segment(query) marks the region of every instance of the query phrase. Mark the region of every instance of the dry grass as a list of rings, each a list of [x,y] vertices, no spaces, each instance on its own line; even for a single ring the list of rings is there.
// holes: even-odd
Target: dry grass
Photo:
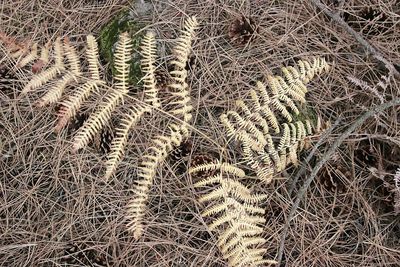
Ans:
[[[19,101],[15,98],[20,87],[16,81],[10,84],[0,79],[0,266],[93,266],[102,260],[106,266],[226,266],[215,244],[216,238],[207,231],[204,220],[198,215],[201,207],[195,200],[197,194],[184,170],[190,160],[168,161],[155,180],[144,238],[137,242],[125,231],[124,208],[130,196],[130,189],[136,175],[137,162],[151,136],[162,130],[167,118],[161,113],[145,120],[132,134],[126,156],[115,178],[105,185],[99,178],[103,169],[104,157],[91,147],[75,155],[69,152],[71,136],[64,133],[58,136],[53,134],[54,106],[39,110],[33,107],[33,101],[44,89]],[[342,122],[321,147],[314,163],[342,132],[363,113],[379,103],[381,98],[387,101],[399,96],[399,81],[393,78],[385,89],[377,87],[378,92],[371,92],[353,84],[346,77],[353,76],[373,86],[389,71],[379,61],[366,55],[360,45],[310,4],[301,4],[297,1],[154,1],[154,11],[147,15],[133,13],[140,20],[150,24],[155,31],[162,51],[170,49],[185,15],[196,15],[202,26],[194,46],[195,63],[189,78],[196,113],[192,155],[199,153],[216,153],[223,149],[225,156],[235,159],[234,147],[225,147],[226,141],[218,117],[222,111],[232,107],[235,99],[246,97],[249,86],[266,74],[273,73],[281,66],[293,63],[295,59],[320,55],[335,63],[333,71],[310,84],[309,103],[324,120],[334,121],[341,115]],[[400,259],[400,222],[393,212],[393,175],[400,162],[399,107],[394,107],[370,119],[345,142],[320,173],[308,191],[292,222],[285,244],[283,266],[397,266]],[[97,34],[101,26],[122,8],[130,6],[127,0],[90,1],[21,0],[0,4],[0,21],[1,29],[20,38],[44,42],[59,35],[68,35],[79,41],[88,33]],[[324,1],[343,15],[349,24],[394,63],[400,64],[400,6],[394,1],[333,1]],[[276,257],[284,223],[298,191],[288,194],[291,177],[296,169],[290,168],[270,186],[253,182],[254,188],[272,196],[265,206],[268,212],[265,233],[270,258]],[[251,16],[258,28],[250,43],[243,45],[232,42],[228,34],[231,22],[242,15]],[[385,20],[374,18],[369,22],[363,17],[365,5],[384,13]],[[67,249],[77,263],[68,265]],[[29,78],[25,72],[19,72],[17,81]],[[71,252],[72,243],[79,247]]]

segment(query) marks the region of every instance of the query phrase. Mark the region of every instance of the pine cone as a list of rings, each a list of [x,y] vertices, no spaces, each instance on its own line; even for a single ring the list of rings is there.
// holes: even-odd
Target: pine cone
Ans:
[[[158,90],[162,91],[167,90],[167,87],[171,80],[167,72],[163,70],[159,69],[158,68],[155,72],[155,76],[156,82],[158,89]]]
[[[96,142],[95,144],[97,148],[102,152],[100,153],[106,154],[110,152],[111,147],[111,143],[114,137],[114,132],[111,128],[107,127],[101,131],[101,132],[98,138],[96,138]]]
[[[192,168],[199,165],[215,162],[216,158],[208,154],[196,154],[198,155],[194,155],[191,160],[190,167]],[[192,182],[195,183],[202,180],[214,175],[215,173],[215,171],[200,171],[193,174],[192,175]]]
[[[15,75],[12,70],[5,65],[6,64],[1,64],[0,67],[0,91],[7,91],[8,87],[8,85],[11,85],[13,80],[15,80],[17,79]]]
[[[179,160],[188,156],[192,150],[192,143],[190,140],[186,140],[182,142],[180,146],[175,148],[170,154],[170,157],[174,162],[179,161]]]
[[[71,133],[77,131],[84,123],[88,118],[89,117],[87,113],[85,112],[81,112],[76,115],[75,116],[70,122],[68,127],[68,131]]]
[[[318,178],[319,183],[328,191],[333,192],[343,193],[347,190],[345,190],[345,186],[342,181],[341,182],[340,176],[350,176],[351,174],[347,169],[338,162],[336,166],[336,168],[331,168],[331,169],[327,166],[322,169]]]
[[[244,44],[248,43],[253,36],[254,32],[256,32],[256,27],[255,23],[253,19],[249,17],[242,16],[242,17],[235,19],[232,23],[229,30],[229,37],[236,43],[244,45]]]

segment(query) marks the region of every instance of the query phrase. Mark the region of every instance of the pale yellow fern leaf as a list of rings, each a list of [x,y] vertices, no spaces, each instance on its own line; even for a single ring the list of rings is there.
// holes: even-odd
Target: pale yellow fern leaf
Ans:
[[[120,35],[116,46],[115,55],[115,65],[116,73],[115,78],[117,81],[113,89],[106,97],[106,99],[100,106],[96,112],[92,114],[79,130],[74,139],[73,151],[76,151],[86,146],[89,142],[104,126],[110,119],[112,113],[116,107],[124,98],[128,92],[129,87],[128,83],[129,77],[129,73],[132,47],[131,40],[126,32]]]
[[[197,21],[195,17],[189,17],[185,22],[184,28],[181,35],[178,39],[177,43],[173,49],[173,53],[176,58],[169,63],[175,68],[170,72],[172,80],[169,86],[171,88],[172,94],[177,100],[170,104],[175,104],[176,108],[170,113],[179,117],[178,118],[183,120],[186,123],[190,121],[192,117],[190,111],[193,109],[190,103],[190,95],[188,85],[186,81],[187,75],[186,66],[190,53],[192,40],[196,29],[198,25]]]
[[[118,90],[112,90],[105,98],[107,99],[100,106],[97,111],[92,114],[78,131],[74,138],[72,150],[76,151],[88,145],[88,144],[99,131],[104,127],[111,117],[111,114],[118,104],[120,100],[124,97],[124,93]]]
[[[55,103],[60,100],[61,97],[67,85],[71,83],[76,80],[76,76],[71,73],[66,73],[61,79],[56,82],[54,86],[51,87],[44,96],[39,99],[36,105],[39,107],[42,107],[49,104]]]
[[[119,162],[120,162],[122,158],[124,153],[124,149],[128,139],[128,134],[130,129],[135,126],[141,117],[147,110],[144,106],[139,106],[137,107],[132,107],[129,114],[125,115],[126,117],[121,120],[120,128],[117,128],[116,135],[112,141],[109,156],[108,154],[108,159],[106,163],[107,168],[104,177],[105,180],[108,180],[115,171]]]
[[[216,231],[218,235],[218,240],[217,244],[224,258],[228,260],[229,266],[262,266],[267,263],[275,263],[274,261],[264,259],[263,255],[267,250],[263,248],[259,248],[267,241],[262,237],[263,229],[262,225],[266,220],[261,216],[265,213],[264,209],[257,206],[257,204],[266,199],[268,195],[260,195],[254,194],[246,187],[234,178],[237,175],[244,177],[244,172],[235,166],[217,161],[218,162],[204,164],[190,168],[189,172],[193,177],[197,172],[212,171],[219,171],[219,174],[204,179],[195,184],[195,188],[210,186],[215,186],[212,191],[200,197],[199,201],[203,203],[208,201],[209,205],[202,213],[202,217],[213,216],[213,222],[207,226],[210,231]]]
[[[128,93],[129,87],[128,80],[129,82],[129,75],[130,65],[129,63],[131,59],[132,49],[132,41],[129,36],[128,32],[123,32],[125,33],[120,34],[118,43],[117,43],[114,56],[114,65],[116,70],[116,74],[114,78],[116,79],[115,90],[117,90],[124,94]]]
[[[67,38],[65,38],[64,41],[64,53],[65,57],[69,64],[69,71],[72,75],[76,76],[76,78],[82,75],[79,57],[78,56],[76,51],[74,47],[72,46]]]
[[[145,96],[144,101],[154,108],[160,108],[160,102],[158,98],[158,90],[156,86],[155,70],[156,52],[157,52],[154,33],[149,31],[143,38],[141,46],[141,55],[142,53],[141,68],[144,75],[143,82],[144,92]]]
[[[53,66],[48,69],[41,72],[37,75],[36,75],[25,85],[20,94],[22,96],[29,92],[38,88],[52,79],[65,70],[65,68],[63,62],[63,50],[60,38],[57,38],[55,42],[54,43],[55,62]]]
[[[135,239],[139,239],[143,233],[143,227],[145,214],[147,206],[147,201],[149,196],[149,192],[153,184],[153,180],[156,174],[156,170],[165,159],[170,151],[172,150],[174,141],[182,142],[183,138],[180,132],[176,130],[179,126],[175,127],[170,127],[170,134],[166,136],[157,136],[152,142],[154,145],[150,147],[148,153],[144,157],[138,172],[138,179],[137,184],[134,189],[134,197],[128,204],[127,208],[128,230],[132,232]]]
[[[90,80],[82,84],[74,91],[72,95],[67,98],[66,100],[61,103],[61,107],[57,115],[58,119],[57,124],[55,128],[55,132],[60,132],[63,127],[68,123],[70,119],[74,117],[84,101],[85,101],[93,91],[98,91],[100,87],[104,85],[104,81],[94,80]]]
[[[24,67],[25,66],[36,59],[37,59],[38,55],[38,44],[36,43],[35,42],[31,49],[29,53],[23,58],[18,62],[17,67],[20,68]]]
[[[87,46],[86,51],[86,55],[88,62],[88,66],[90,77],[90,79],[95,80],[100,80],[99,68],[100,64],[98,58],[99,57],[98,50],[98,46],[95,37],[92,35],[88,35],[86,40]]]
[[[99,67],[98,52],[98,48],[97,43],[95,39],[92,35],[87,35],[87,41],[86,56],[88,60],[89,66],[88,65],[90,77],[89,80],[82,84],[75,90],[71,96],[61,103],[61,108],[58,114],[58,121],[54,131],[59,132],[66,125],[71,118],[75,116],[77,112],[83,103],[93,92],[97,92],[99,88],[105,85],[104,81],[100,80]]]

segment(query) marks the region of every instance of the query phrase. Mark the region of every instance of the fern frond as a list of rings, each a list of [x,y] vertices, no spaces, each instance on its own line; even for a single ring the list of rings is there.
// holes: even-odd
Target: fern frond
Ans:
[[[89,118],[79,130],[74,139],[73,150],[74,152],[87,145],[92,138],[100,131],[111,117],[112,112],[128,92],[129,87],[128,85],[130,64],[129,64],[132,47],[131,40],[126,32],[120,35],[117,44],[115,54],[115,62],[116,74],[115,78],[117,82],[114,89],[109,94],[106,98],[106,101],[102,103],[99,109],[93,114]],[[91,88],[96,88],[99,81],[94,80],[93,82],[84,87],[80,94],[73,100],[78,103],[89,94],[90,94]],[[90,48],[88,53],[91,54],[92,70],[97,69],[94,65],[96,65],[97,58],[96,51],[96,46],[92,43]],[[91,37],[89,37],[88,43],[92,42]],[[70,106],[76,107],[76,104],[72,103]],[[71,109],[70,114],[76,112]],[[96,76],[95,71],[91,74]],[[66,123],[60,123],[61,125]]]
[[[300,78],[300,74],[298,72],[295,68],[290,66],[286,68],[282,68],[282,72],[284,73],[286,80],[286,81],[281,77],[278,76],[274,78],[279,82],[279,86],[283,89],[285,93],[289,95],[294,99],[299,102],[304,103],[306,102],[305,98],[305,94],[308,90],[307,88]]]
[[[273,261],[262,259],[266,249],[258,248],[267,241],[261,236],[264,228],[260,226],[266,221],[261,215],[266,211],[256,205],[266,199],[268,195],[262,195],[252,194],[251,191],[238,181],[233,179],[234,176],[244,176],[244,172],[240,169],[229,164],[217,162],[192,167],[188,172],[192,175],[196,173],[211,170],[219,171],[219,174],[203,180],[195,184],[195,188],[207,186],[218,185],[214,190],[198,199],[201,203],[210,202],[209,208],[202,212],[202,216],[213,216],[214,220],[208,227],[210,231],[216,231],[218,234],[218,245],[224,258],[228,260],[229,266],[256,266]]]
[[[49,50],[51,43],[49,42],[44,45],[46,46],[41,47],[41,52],[40,57],[32,66],[32,72],[35,74],[39,72],[48,64],[49,60]]]
[[[271,102],[271,100],[268,94],[265,86],[262,82],[258,81],[257,81],[255,89],[256,94],[252,94],[252,101],[253,105],[256,102],[260,102],[260,104],[255,104],[256,107],[260,106],[260,108],[256,108],[254,111],[259,113],[266,118],[266,119],[273,129],[274,129],[275,133],[279,133],[280,131],[279,124],[277,119],[275,115],[272,111],[269,106]]]
[[[74,138],[73,146],[72,150],[76,151],[86,146],[89,142],[104,126],[108,122],[111,117],[112,112],[119,103],[124,96],[126,92],[118,90],[112,90],[106,98],[106,101],[102,103],[97,111],[93,113],[79,130]]]
[[[279,151],[281,151],[286,148],[290,146],[290,129],[288,124],[284,123],[283,126],[284,129],[283,132],[282,136],[280,140],[279,145],[277,149]]]
[[[60,38],[57,38],[55,42],[54,43],[55,62],[54,66],[53,66],[48,69],[41,72],[35,76],[25,85],[20,94],[22,96],[29,92],[38,88],[46,83],[52,79],[56,77],[56,75],[61,74],[65,69],[63,62],[63,50]]]
[[[279,99],[275,98],[274,97],[271,101],[271,106],[278,110],[285,119],[289,122],[291,122],[293,120],[292,115],[288,111],[285,106],[285,105],[282,104]]]
[[[77,77],[81,76],[82,74],[80,68],[80,62],[75,49],[73,46],[71,46],[69,41],[66,37],[64,40],[64,54],[69,64],[69,69],[71,73]]]
[[[261,104],[261,106],[267,105],[270,103],[270,99],[269,94],[268,94],[265,86],[262,82],[258,81],[257,80],[255,89],[256,93],[254,98],[257,99],[257,103],[259,100]],[[259,105],[258,103],[257,106]]]
[[[306,120],[305,123],[306,123],[306,127],[305,127],[307,131],[306,132],[307,135],[311,135],[313,132],[311,124],[309,120]]]
[[[40,60],[44,63],[42,64],[47,64],[49,61],[49,50],[51,43],[50,42],[46,43],[42,48],[41,46],[41,52],[39,60]]]
[[[232,165],[225,162],[215,161],[217,162],[212,163],[208,163],[196,166],[189,169],[189,174],[191,174],[197,172],[205,172],[217,170],[222,170],[220,171],[224,172],[240,177],[244,177],[245,175],[244,171]]]
[[[42,97],[40,99],[37,104],[38,107],[42,107],[49,104],[54,103],[55,103],[60,100],[61,97],[64,90],[68,84],[75,80],[76,82],[76,75],[75,75],[71,73],[66,73],[61,79],[57,81],[55,85]]]
[[[145,96],[144,101],[154,108],[159,108],[161,104],[158,98],[158,90],[156,86],[155,69],[156,71],[155,64],[156,59],[156,55],[157,49],[156,51],[155,37],[153,32],[147,32],[142,41],[142,56],[143,58],[141,62],[142,70],[144,74],[144,92]]]
[[[177,92],[172,91],[171,93],[177,100],[169,103],[177,107],[169,112],[172,114],[178,116],[178,119],[182,117],[184,122],[186,123],[190,121],[193,116],[189,113],[193,108],[190,102],[191,101],[190,94],[188,90],[188,85],[186,82],[186,70],[181,71],[171,71],[172,80],[174,83],[169,85],[170,88],[177,91]]]
[[[28,47],[26,46],[22,46],[24,47],[16,46],[18,47],[13,47],[14,51],[9,53],[9,56],[15,59],[17,59],[24,55],[25,55],[28,50]]]
[[[93,35],[89,35],[88,34],[86,44],[87,42],[86,55],[88,62],[88,66],[91,80],[100,80],[99,67],[99,63],[98,56],[99,58],[98,50],[98,46],[95,38]]]
[[[84,101],[85,101],[93,91],[98,91],[100,86],[104,85],[104,82],[99,80],[89,80],[89,81],[79,86],[75,91],[72,96],[71,96],[63,102],[61,104],[61,108],[58,113],[58,120],[57,124],[55,128],[55,132],[61,131],[72,117],[74,117]]]
[[[297,62],[299,69],[300,79],[306,84],[312,79],[313,79],[316,74],[320,74],[324,72],[328,72],[330,68],[329,64],[326,62],[324,58],[318,57],[316,57],[312,59],[314,60],[313,61],[311,65],[308,61],[302,60],[301,60]]]
[[[236,105],[237,109],[238,107],[239,113],[243,113],[243,117],[247,120],[245,121],[250,121],[254,122],[254,126],[258,128],[261,127],[264,134],[268,134],[269,132],[269,128],[268,123],[265,118],[263,118],[259,112],[251,112],[250,108],[241,100],[236,100]],[[250,91],[254,92],[254,89]]]
[[[35,76],[25,85],[20,94],[22,96],[33,90],[38,88],[52,79],[62,72],[64,69],[57,66],[54,66],[42,72]]]
[[[139,179],[133,191],[135,196],[129,203],[127,209],[127,218],[129,221],[127,226],[129,231],[133,232],[134,238],[138,240],[141,236],[143,231],[143,223],[147,205],[147,200],[149,196],[149,192],[153,184],[153,180],[156,174],[157,169],[166,158],[173,148],[173,146],[181,143],[183,139],[182,131],[183,132],[187,131],[180,126],[173,124],[169,127],[170,131],[170,134],[166,136],[158,136],[152,140],[153,146],[149,148],[148,153],[144,156],[139,169],[138,176]]]
[[[38,55],[38,45],[39,44],[35,43],[34,44],[32,47],[30,52],[23,58],[18,62],[17,67],[21,68],[25,66],[36,59],[37,59]]]
[[[64,39],[64,46],[65,56],[69,63],[70,67],[70,71],[65,74],[61,79],[57,81],[55,85],[39,100],[37,104],[40,107],[59,101],[66,86],[72,82],[77,80],[82,74],[80,70],[80,64],[75,48],[70,45],[68,39]],[[42,57],[46,57],[45,53]]]
[[[132,47],[132,42],[127,32],[123,32],[125,33],[120,34],[115,51],[114,58],[114,64],[116,71],[115,79],[118,81],[115,85],[115,90],[117,90],[124,94],[128,93],[129,87],[128,83],[129,79],[129,75],[130,65],[129,63],[131,59]]]
[[[115,171],[119,162],[120,162],[122,158],[124,153],[124,149],[127,142],[129,130],[137,124],[143,114],[145,113],[146,109],[143,105],[138,107],[132,107],[129,114],[127,114],[125,118],[123,118],[121,123],[121,127],[116,130],[116,136],[113,140],[111,144],[111,151],[108,157],[106,164],[107,167],[104,179],[108,180]]]
[[[234,119],[229,121],[234,121],[238,126],[237,128],[241,130],[246,131],[252,135],[260,144],[263,147],[266,143],[266,139],[265,141],[264,135],[251,120],[246,120],[236,112],[234,111],[229,111],[226,113],[228,120],[230,116]]]
[[[189,133],[186,123],[190,121],[192,116],[189,112],[193,109],[190,103],[190,95],[186,81],[187,73],[185,69],[191,46],[191,42],[197,23],[194,17],[185,22],[185,28],[174,49],[176,59],[170,63],[176,67],[171,73],[172,81],[169,87],[172,89],[172,95],[178,100],[172,101],[171,105],[176,105],[176,108],[171,111],[171,114],[176,116],[184,121],[184,125],[178,125],[172,124],[170,127],[170,136],[160,136],[153,140],[154,146],[149,149],[149,154],[145,155],[138,175],[140,180],[134,190],[136,196],[128,205],[128,213],[127,217],[130,221],[127,228],[132,231],[136,240],[141,237],[143,229],[143,220],[145,213],[148,196],[156,171],[160,164],[167,156],[174,146],[178,146]],[[146,96],[144,100],[156,108],[160,105],[158,100],[154,74],[155,68],[155,43],[153,34],[149,34],[144,38],[142,52],[144,57],[142,63],[143,69],[146,75],[144,80]],[[125,80],[121,74],[120,81]],[[124,90],[123,85],[119,90]],[[119,59],[122,62],[127,60]]]
[[[179,119],[182,119],[186,124],[191,120],[192,116],[189,112],[193,109],[190,103],[190,95],[188,85],[186,82],[187,75],[186,66],[190,53],[192,40],[196,29],[198,25],[197,21],[195,17],[189,17],[185,22],[184,28],[182,31],[181,35],[178,39],[173,51],[175,59],[170,62],[171,65],[174,66],[174,70],[170,72],[172,81],[169,86],[171,89],[172,93],[178,100],[172,103],[177,105],[176,109],[170,112],[174,115],[181,116]]]
[[[54,58],[55,64],[54,66],[59,68],[62,69],[64,68],[64,64],[63,62],[64,56],[63,47],[61,42],[61,38],[57,38],[53,45],[54,54]]]
[[[93,91],[98,91],[99,87],[103,86],[106,83],[100,79],[99,68],[98,52],[98,48],[97,43],[93,35],[88,35],[86,41],[87,45],[86,52],[90,77],[88,81],[80,85],[70,97],[61,104],[62,108],[60,110],[58,114],[58,121],[54,131],[59,132],[66,125],[71,118],[75,116],[77,112],[85,100],[90,96]]]
[[[171,62],[178,70],[180,70],[185,69],[188,58],[190,52],[192,39],[196,30],[198,26],[198,23],[195,16],[186,19],[184,24],[184,28],[181,32],[181,36],[178,38],[177,43],[173,50],[173,52],[176,58],[177,59]]]

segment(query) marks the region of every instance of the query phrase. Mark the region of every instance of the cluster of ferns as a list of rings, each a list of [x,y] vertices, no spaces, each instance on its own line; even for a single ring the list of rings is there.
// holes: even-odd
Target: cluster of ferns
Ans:
[[[290,163],[297,164],[297,154],[304,148],[304,139],[314,131],[311,121],[294,120],[301,111],[300,105],[306,103],[307,83],[316,75],[326,71],[330,68],[323,58],[315,58],[310,62],[301,60],[294,66],[281,68],[283,76],[268,76],[265,83],[258,81],[249,92],[250,98],[246,100],[237,100],[235,109],[221,115],[220,119],[230,141],[240,144],[242,149],[241,156],[258,178],[268,184],[275,173],[281,171]],[[121,105],[129,90],[129,66],[132,50],[131,39],[127,33],[121,33],[115,49],[115,84],[111,86],[101,77],[97,41],[92,35],[88,35],[86,47],[87,73],[82,72],[82,63],[78,56],[76,50],[67,39],[56,39],[51,48],[49,43],[41,47],[37,43],[29,47],[19,45],[1,33],[0,40],[9,52],[9,56],[17,60],[17,68],[31,64],[36,73],[19,93],[23,96],[52,81],[52,85],[36,103],[38,107],[56,103],[61,104],[54,130],[59,133],[79,111],[83,103],[88,100],[89,96],[103,87],[109,89],[103,101],[78,130],[74,137],[72,149],[75,152],[88,145],[91,140],[110,120],[114,111]],[[210,173],[208,177],[194,184],[194,188],[211,187],[210,192],[199,197],[199,201],[207,206],[201,216],[213,218],[213,223],[209,225],[209,230],[218,232],[218,247],[230,266],[262,266],[276,261],[264,259],[266,249],[261,247],[266,241],[263,237],[264,209],[259,206],[260,202],[267,199],[266,195],[253,193],[240,180],[246,176],[243,170],[227,162],[216,161],[191,167],[188,172],[193,176],[200,172]],[[170,71],[171,80],[168,86],[173,108],[167,112],[174,118],[167,126],[167,134],[154,137],[138,167],[138,175],[136,184],[133,189],[134,195],[127,205],[128,228],[137,240],[143,235],[147,202],[152,185],[158,169],[172,150],[180,145],[190,134],[191,113],[192,109],[190,91],[187,81],[186,65],[192,48],[192,41],[198,25],[195,16],[186,20],[184,26],[173,50],[174,58],[169,62],[172,67]],[[130,130],[136,126],[144,115],[162,107],[158,94],[158,88],[155,76],[157,52],[154,32],[149,31],[144,36],[141,47],[144,101],[136,101],[125,114],[116,130],[106,164],[104,179],[108,179],[115,173],[124,153],[124,149],[127,144]],[[73,92],[61,101],[62,97],[67,86],[74,87]]]

